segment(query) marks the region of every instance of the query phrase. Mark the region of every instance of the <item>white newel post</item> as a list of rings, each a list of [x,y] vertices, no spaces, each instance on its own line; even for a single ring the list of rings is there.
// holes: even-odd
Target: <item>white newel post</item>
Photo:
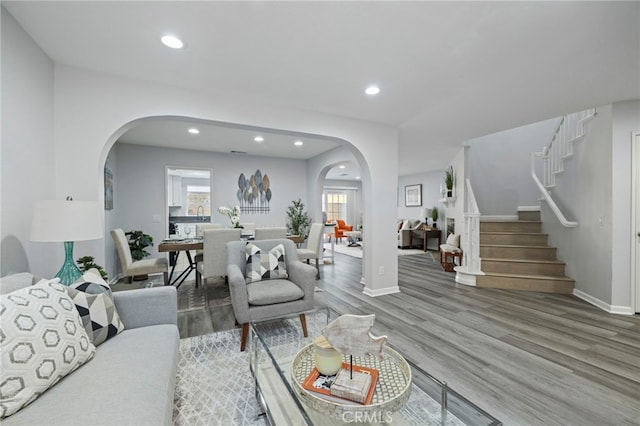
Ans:
[[[456,275],[455,281],[458,283],[472,286],[476,286],[476,277],[484,274],[481,269],[481,263],[479,243],[480,235],[480,217],[481,217],[471,185],[470,180],[466,178],[465,205],[462,246],[463,252],[462,265],[454,268]]]

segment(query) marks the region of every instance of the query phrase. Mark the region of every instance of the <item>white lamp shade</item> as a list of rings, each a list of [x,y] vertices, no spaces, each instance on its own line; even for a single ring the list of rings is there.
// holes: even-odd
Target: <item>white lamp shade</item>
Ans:
[[[431,209],[426,208],[422,208],[421,216],[422,218],[426,218],[430,217]]]
[[[103,238],[104,232],[101,218],[102,212],[100,204],[94,201],[81,201],[48,200],[37,202],[34,209],[30,240],[40,242],[61,242],[90,240]]]

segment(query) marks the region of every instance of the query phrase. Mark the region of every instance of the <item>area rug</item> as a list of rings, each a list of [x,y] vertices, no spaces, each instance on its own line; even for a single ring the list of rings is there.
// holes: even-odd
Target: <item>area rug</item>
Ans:
[[[180,340],[178,371],[175,390],[173,420],[174,425],[265,425],[264,419],[257,416],[257,404],[254,392],[254,382],[249,370],[249,351],[240,352],[240,330],[235,329]]]
[[[344,244],[334,244],[334,251],[337,253],[344,254],[349,256],[358,258],[362,258],[362,254],[363,250],[361,246],[350,247]],[[419,249],[398,249],[397,252],[398,256],[424,254],[425,252]],[[324,243],[324,247],[327,251],[331,250],[331,243]]]
[[[255,397],[254,381],[249,369],[249,348],[244,352],[240,352],[240,329],[236,329],[188,338],[180,340],[179,359],[174,400],[173,425],[266,425],[265,419],[257,415],[258,406]],[[298,349],[312,342],[326,325],[326,316],[320,313],[307,315],[309,338],[302,338],[299,319],[286,319],[267,322],[260,325],[264,340],[275,342],[289,354],[291,344]],[[410,399],[401,410],[408,424],[441,425],[440,406],[438,402],[422,392],[412,392]],[[446,423],[455,426],[463,424],[451,414]],[[429,421],[424,421],[425,414],[429,417]]]

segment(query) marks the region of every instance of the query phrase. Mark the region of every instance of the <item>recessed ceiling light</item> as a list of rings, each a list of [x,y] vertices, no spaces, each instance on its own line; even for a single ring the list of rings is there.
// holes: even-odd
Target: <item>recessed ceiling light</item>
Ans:
[[[183,47],[183,42],[179,39],[176,37],[172,35],[166,35],[161,38],[162,43],[168,47],[176,49],[179,49]]]
[[[356,177],[354,178],[358,180],[362,178],[360,176],[356,176]]]
[[[376,86],[373,85],[366,88],[365,93],[368,95],[376,95],[380,92],[380,88]]]
[[[196,128],[189,128],[188,131],[191,134],[199,134],[199,130]]]
[[[339,167],[340,169],[344,169],[347,167],[344,165],[340,165]]]
[[[259,143],[264,141],[264,138],[261,136],[256,136],[254,139],[254,141]]]
[[[303,144],[303,142],[298,140],[299,141],[295,141],[294,144],[296,146],[302,146]]]

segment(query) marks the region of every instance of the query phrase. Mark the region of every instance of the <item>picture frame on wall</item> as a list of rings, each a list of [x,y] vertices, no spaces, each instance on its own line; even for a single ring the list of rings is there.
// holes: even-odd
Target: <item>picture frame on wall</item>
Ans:
[[[422,184],[416,184],[414,185],[405,185],[405,206],[407,207],[418,206],[422,206]]]

